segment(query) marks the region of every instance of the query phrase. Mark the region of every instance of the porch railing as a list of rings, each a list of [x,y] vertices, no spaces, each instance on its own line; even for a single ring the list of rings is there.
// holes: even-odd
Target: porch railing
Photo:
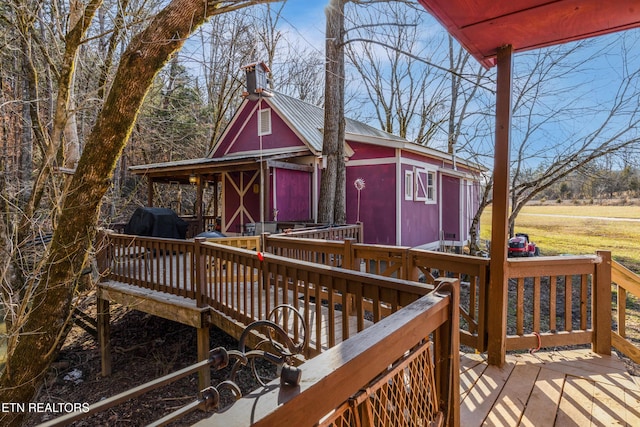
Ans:
[[[434,286],[329,267],[311,262],[303,262],[251,249],[257,240],[243,240],[250,249],[236,248],[226,244],[206,242],[203,238],[190,241],[112,234],[107,234],[102,241],[105,248],[101,269],[106,280],[113,280],[152,290],[194,299],[199,307],[211,306],[217,312],[218,321],[227,323],[240,322],[245,326],[253,321],[264,319],[278,304],[290,304],[304,312],[309,326],[310,339],[305,350],[305,356],[311,356],[333,346],[432,291]],[[295,337],[299,331],[293,319],[280,318],[281,326]],[[238,325],[239,335],[243,325]]]
[[[264,238],[264,250],[278,255],[301,260],[319,263],[330,266],[336,266],[380,276],[432,284],[437,277],[453,277],[461,280],[461,305],[460,309],[461,343],[482,351],[486,351],[486,314],[489,271],[489,259],[483,258],[414,249],[406,247],[361,244],[349,239],[339,241],[304,238],[290,239],[288,235],[269,235]]]
[[[264,315],[266,308],[280,302],[292,302],[303,308],[312,307],[318,300],[330,316],[344,316],[339,330],[327,331],[326,343],[316,337],[308,352],[314,354],[361,329],[368,321],[376,322],[429,289],[416,291],[406,280],[431,283],[435,277],[453,277],[461,280],[460,343],[485,352],[489,335],[497,333],[487,330],[489,307],[489,259],[389,246],[359,244],[351,240],[322,240],[274,235],[263,238],[264,261],[259,261],[255,251],[233,253],[231,249],[205,256],[223,261],[215,265],[226,265],[220,273],[227,279],[211,282],[201,302],[216,304],[220,312],[256,319]],[[510,259],[507,266],[508,286],[507,335],[504,339],[507,350],[534,349],[553,346],[592,344],[596,351],[607,353],[612,345],[631,358],[640,362],[637,342],[627,337],[627,306],[636,305],[640,292],[640,278],[611,260],[610,252],[599,252],[595,255]],[[168,248],[165,239],[146,239],[131,243],[131,235],[115,239],[113,278],[131,284],[191,297],[196,294],[193,275],[172,266],[193,264],[192,249],[177,246]],[[153,253],[174,253],[173,262],[160,269]],[[259,292],[248,284],[260,282],[269,285],[270,294]],[[355,270],[352,278],[330,270],[337,266]],[[611,289],[612,283],[617,311],[612,319]],[[251,302],[251,295],[261,299],[259,304]],[[239,307],[237,314],[231,312],[233,304]],[[313,332],[322,336],[320,326]],[[612,322],[618,326],[612,334]],[[295,262],[284,257],[303,261]]]
[[[298,387],[284,387],[272,382],[237,401],[231,408],[198,423],[198,427],[226,425],[279,426],[323,426],[376,425],[459,426],[459,367],[457,323],[458,291],[456,281],[450,280],[446,289],[425,296],[345,342],[300,365],[301,381]]]
[[[606,305],[607,301],[596,301],[597,271],[603,260],[599,255],[586,256],[539,257],[527,259],[514,259],[508,261],[508,306],[516,309],[508,316],[506,345],[508,350],[537,349],[544,347],[590,344],[594,341],[594,323],[598,302]]]
[[[294,229],[283,233],[290,237],[327,240],[338,240],[353,239],[358,242],[363,242],[363,229],[362,224],[357,224],[353,225],[320,225],[313,227],[298,230]]]
[[[632,334],[628,334],[627,321],[630,314],[628,309],[630,308],[634,311],[636,316],[640,310],[640,277],[617,262],[613,261],[611,271],[611,279],[613,283],[615,310],[614,320],[615,326],[612,336],[612,345],[631,359],[636,363],[640,363],[640,349],[637,347],[640,342],[640,334],[638,329],[634,330]]]
[[[627,305],[640,311],[640,277],[612,261],[610,252],[599,252],[595,255],[508,259],[508,305],[506,346],[508,350],[536,349],[546,347],[592,344],[596,351],[607,353],[612,345],[640,364],[639,337],[626,337]],[[390,277],[431,282],[437,277],[455,277],[461,280],[460,342],[482,352],[487,350],[488,334],[495,333],[487,330],[489,306],[488,294],[490,259],[392,246],[358,244],[349,239],[337,242],[312,239],[287,239],[286,235],[265,237],[265,250],[298,259],[308,259],[330,265],[338,265],[357,270]],[[612,333],[611,283],[617,300],[614,323],[618,328]]]

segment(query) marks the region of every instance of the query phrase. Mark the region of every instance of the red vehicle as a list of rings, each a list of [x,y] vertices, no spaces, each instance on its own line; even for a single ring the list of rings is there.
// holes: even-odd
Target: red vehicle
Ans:
[[[539,248],[532,242],[530,242],[528,234],[522,233],[515,233],[517,234],[508,241],[508,257],[526,257],[539,256]]]

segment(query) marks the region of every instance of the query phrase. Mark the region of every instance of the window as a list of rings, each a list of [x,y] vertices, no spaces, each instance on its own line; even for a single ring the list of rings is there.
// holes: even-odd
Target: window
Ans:
[[[408,170],[406,171],[405,172],[405,200],[413,200],[414,198],[414,172],[409,170]]]
[[[265,135],[269,135],[272,133],[271,122],[271,109],[264,109],[259,111],[258,120],[258,136]]]
[[[427,203],[435,203],[436,201],[435,172],[424,169],[415,169],[415,182],[414,201],[421,201]]]
[[[426,201],[431,202],[435,202],[435,172],[427,172],[427,182]]]

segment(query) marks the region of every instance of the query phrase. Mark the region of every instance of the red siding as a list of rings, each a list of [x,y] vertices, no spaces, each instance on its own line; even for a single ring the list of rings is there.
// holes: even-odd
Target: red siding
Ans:
[[[347,167],[346,175],[347,223],[355,223],[357,219],[358,203],[358,193],[353,182],[358,178],[363,178],[365,182],[365,188],[361,191],[360,208],[360,220],[363,224],[365,243],[396,245],[396,211],[395,204],[396,198],[395,175],[395,164],[385,164],[387,165],[353,166]]]
[[[425,201],[405,200],[405,171],[409,171],[413,170],[413,166],[409,165],[402,165],[401,174],[401,178],[402,182],[401,186],[402,192],[398,201],[401,205],[401,240],[400,244],[406,246],[417,246],[435,242],[439,240],[439,214],[438,205],[433,203],[425,204]]]
[[[258,108],[247,121],[248,114],[254,107],[256,103],[250,102],[246,106],[238,115],[236,119],[214,153],[213,157],[221,157],[227,154],[233,154],[260,150],[260,137],[258,134]],[[272,130],[271,134],[262,136],[262,149],[265,150],[289,148],[305,148],[304,144],[298,137],[278,115],[271,108],[271,122]],[[263,108],[270,108],[267,104],[263,104]]]
[[[374,159],[395,157],[395,149],[393,148],[362,143],[347,141],[348,145],[354,150],[354,155],[348,160]]]

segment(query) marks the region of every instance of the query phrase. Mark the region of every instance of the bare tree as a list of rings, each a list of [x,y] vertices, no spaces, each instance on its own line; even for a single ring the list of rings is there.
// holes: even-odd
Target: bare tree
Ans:
[[[87,263],[91,249],[102,198],[107,191],[117,161],[126,143],[143,100],[156,75],[174,52],[182,47],[187,37],[210,16],[231,11],[270,0],[242,1],[212,4],[194,0],[173,0],[153,18],[145,30],[133,38],[123,55],[102,109],[88,138],[74,175],[66,187],[49,250],[44,262],[47,267],[43,276],[33,280],[31,286],[33,296],[27,309],[28,315],[17,331],[16,342],[12,347],[0,380],[0,399],[5,402],[28,402],[33,398],[51,361],[55,358],[66,335],[72,300],[80,273]],[[3,425],[18,425],[24,414],[2,412],[0,420]],[[76,25],[88,26],[99,3],[90,3],[84,13],[85,19],[80,19]],[[82,41],[82,33],[72,40]],[[73,41],[68,49],[73,50]]]
[[[361,83],[357,88],[367,95],[361,103],[361,108],[372,112],[375,120],[381,129],[405,138],[415,139],[417,142],[427,144],[430,138],[446,120],[447,109],[445,103],[446,81],[441,69],[428,66],[422,58],[432,59],[441,53],[442,36],[431,38],[425,43],[420,37],[426,13],[420,13],[403,4],[391,2],[387,4],[370,4],[366,7],[359,7],[351,19],[346,42],[346,50],[349,66],[354,68]]]
[[[318,215],[320,222],[340,224],[346,222],[346,168],[344,158],[344,141],[345,129],[344,106],[344,81],[345,77],[344,60],[344,22],[345,0],[331,0],[326,10],[326,46],[324,123],[323,138],[323,157],[326,161],[326,167],[323,171],[321,178],[320,196],[318,210]]]

